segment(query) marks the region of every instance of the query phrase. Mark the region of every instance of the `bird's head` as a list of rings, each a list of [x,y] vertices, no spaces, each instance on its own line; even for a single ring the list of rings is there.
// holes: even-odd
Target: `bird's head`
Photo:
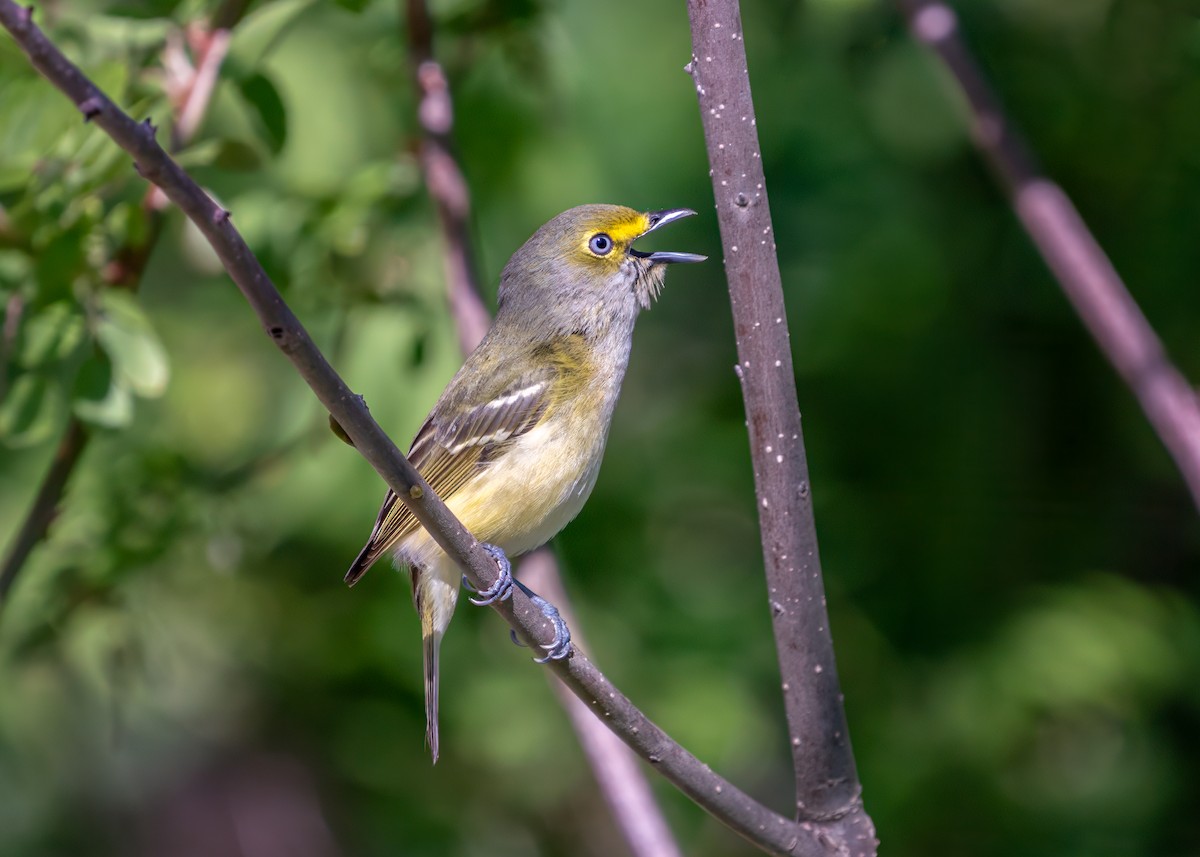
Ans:
[[[638,309],[648,308],[660,292],[667,264],[705,261],[704,255],[664,251],[644,252],[633,247],[635,241],[665,225],[696,213],[686,208],[641,212],[624,206],[593,204],[569,209],[546,223],[513,255],[502,274],[499,295],[501,312],[517,309],[524,315],[555,322],[552,327],[560,329],[576,318],[587,328],[603,322],[607,316],[636,316]]]

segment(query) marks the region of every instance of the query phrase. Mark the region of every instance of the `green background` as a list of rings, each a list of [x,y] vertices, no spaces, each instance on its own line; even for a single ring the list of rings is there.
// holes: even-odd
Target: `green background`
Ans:
[[[432,769],[424,750],[418,635],[405,578],[380,567],[350,592],[340,578],[368,533],[384,489],[367,464],[330,434],[312,396],[273,347],[192,227],[171,211],[136,297],[103,283],[103,264],[144,230],[141,184],[124,156],[31,70],[11,40],[0,35],[0,297],[7,327],[0,433],[0,543],[16,531],[72,411],[95,428],[50,539],[34,552],[0,618],[0,853],[7,855],[611,855],[624,851],[547,679],[490,611],[460,610],[443,649],[442,760]],[[869,0],[744,4],[745,38],[785,289],[835,643],[866,803],[889,855],[1200,855],[1200,524],[1187,492],[1137,405],[1090,341],[971,148],[963,111],[944,72],[910,41],[893,7]],[[646,713],[716,770],[772,806],[787,811],[791,779],[721,255],[689,58],[683,3],[449,0],[433,4],[438,45],[456,99],[456,139],[473,197],[472,236],[490,302],[507,255],[555,212],[588,201],[701,212],[655,237],[653,247],[709,253],[711,263],[671,271],[661,301],[641,321],[596,493],[556,545],[592,656]],[[461,360],[446,309],[437,222],[420,180],[402,14],[391,0],[257,2],[239,25],[211,109],[182,162],[217,196],[335,366],[403,444]],[[1141,0],[981,0],[956,4],[964,30],[1010,112],[1086,218],[1183,372],[1200,380],[1200,25],[1196,3]],[[213,10],[204,2],[79,0],[37,9],[37,20],[121,105],[170,125],[159,52],[164,39]],[[656,778],[653,786],[687,855],[741,855],[751,850]]]

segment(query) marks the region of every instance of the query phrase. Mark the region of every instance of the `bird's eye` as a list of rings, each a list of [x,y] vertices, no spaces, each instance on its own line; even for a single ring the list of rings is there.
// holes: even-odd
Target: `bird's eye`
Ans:
[[[591,237],[588,245],[591,252],[599,256],[607,255],[613,249],[613,242],[610,236],[604,233],[597,233]]]

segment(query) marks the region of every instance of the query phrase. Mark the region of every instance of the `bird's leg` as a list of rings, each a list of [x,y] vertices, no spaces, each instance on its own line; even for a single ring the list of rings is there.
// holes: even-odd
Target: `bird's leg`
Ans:
[[[567,625],[556,608],[513,577],[511,571],[511,564],[504,552],[497,546],[481,542],[482,547],[496,562],[500,574],[492,586],[482,591],[475,589],[464,574],[461,585],[469,591],[478,594],[480,598],[469,598],[472,605],[487,606],[510,598],[514,584],[522,590],[534,606],[538,608],[554,629],[555,635],[551,643],[542,646],[548,652],[543,658],[533,658],[539,664],[568,657],[571,647],[571,635]],[[523,645],[514,632],[510,630],[510,635],[516,645]]]
[[[503,551],[497,546],[486,543],[481,543],[481,547],[495,560],[499,574],[495,582],[487,589],[482,591],[475,589],[464,575],[462,581],[462,586],[470,592],[478,594],[480,598],[469,598],[471,603],[478,606],[487,606],[499,601],[504,601],[511,597],[514,580],[511,573],[511,563]]]
[[[542,646],[547,652],[545,657],[532,659],[536,662],[543,664],[553,660],[559,660],[567,657],[571,649],[571,635],[567,625],[556,608],[547,601],[539,596],[519,581],[514,582],[530,600],[533,605],[539,609],[555,630],[555,635],[551,643]],[[509,631],[514,644],[523,645],[516,635],[515,631]]]

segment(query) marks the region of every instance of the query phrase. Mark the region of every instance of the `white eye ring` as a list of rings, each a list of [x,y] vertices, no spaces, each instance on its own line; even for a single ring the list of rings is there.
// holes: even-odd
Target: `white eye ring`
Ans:
[[[613,248],[614,244],[610,236],[601,232],[592,236],[588,244],[589,250],[596,255],[601,256],[607,255]]]

